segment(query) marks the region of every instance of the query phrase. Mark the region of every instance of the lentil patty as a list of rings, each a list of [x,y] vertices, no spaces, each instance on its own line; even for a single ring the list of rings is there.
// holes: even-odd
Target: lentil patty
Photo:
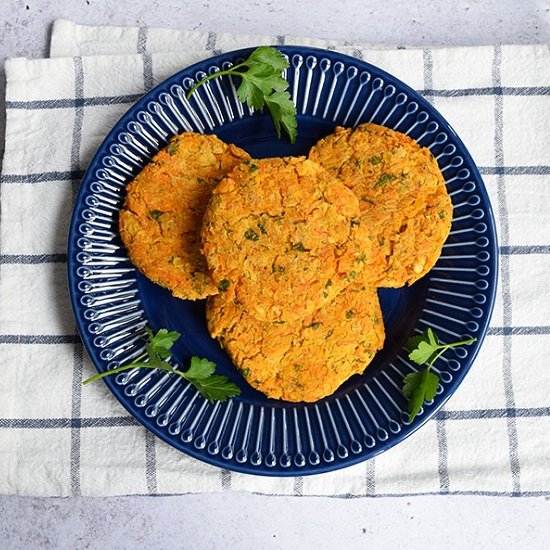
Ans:
[[[208,327],[212,336],[218,338],[240,372],[250,385],[271,398],[295,402],[300,401],[312,402],[331,394],[352,375],[363,372],[378,350],[382,348],[385,334],[381,311],[376,290],[353,283],[336,296],[333,301],[302,319],[289,322],[262,322],[247,314],[242,308],[222,294],[209,298],[207,302],[207,313]]]
[[[358,219],[360,214],[358,199],[350,190],[315,163],[302,157],[288,157],[257,160],[241,164],[215,188],[205,214],[202,233],[203,249],[214,280],[230,299],[235,299],[251,315],[262,321],[288,321],[302,318],[328,303],[359,274],[368,254],[367,241],[363,239]]]
[[[318,142],[310,151],[309,158],[319,163],[355,193],[360,202],[362,225],[374,240],[374,249],[367,259],[367,264],[362,273],[364,283],[371,286],[398,287],[415,282],[429,271],[441,253],[441,248],[450,230],[452,215],[452,204],[436,160],[428,149],[422,147],[412,139],[404,134],[376,124],[366,123],[354,129],[336,128],[335,132]]]
[[[120,213],[119,224],[121,237],[131,260],[136,267],[155,283],[167,288],[178,298],[194,300],[204,298],[218,292],[208,272],[206,261],[200,251],[200,231],[203,215],[213,189],[226,174],[242,161],[249,159],[249,155],[238,147],[226,144],[215,136],[187,132],[174,137],[166,148],[158,152],[128,186],[124,205]]]

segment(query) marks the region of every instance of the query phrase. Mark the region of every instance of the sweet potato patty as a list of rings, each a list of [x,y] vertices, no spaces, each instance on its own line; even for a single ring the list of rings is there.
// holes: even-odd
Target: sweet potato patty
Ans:
[[[359,201],[351,191],[315,163],[302,157],[293,157],[256,160],[241,164],[215,188],[204,218],[202,235],[203,249],[214,280],[221,290],[244,307],[249,314],[263,321],[287,321],[302,318],[328,303],[359,274],[368,255],[367,242],[361,238]]]
[[[155,283],[167,288],[178,298],[194,300],[204,298],[218,292],[208,272],[206,262],[200,251],[200,231],[203,215],[213,189],[226,174],[242,161],[249,159],[249,155],[238,147],[226,144],[215,136],[192,133],[184,133],[173,138],[167,147],[157,153],[153,158],[127,187],[126,199],[119,218],[120,234],[133,264]]]
[[[421,146],[403,133],[367,122],[354,130],[337,127],[334,133],[319,141],[310,151],[309,158],[321,164],[354,192],[360,201],[361,221],[365,229],[373,238],[375,244],[373,253],[368,256],[362,279],[364,283],[372,286],[397,287],[413,283],[429,271],[441,253],[441,248],[450,230],[452,214],[452,205],[436,160],[428,149]]]
[[[289,401],[315,401],[333,393],[341,384],[354,374],[362,373],[384,343],[384,327],[376,290],[353,283],[337,295],[333,301],[302,319],[289,322],[262,322],[247,314],[242,308],[222,294],[208,299],[207,304],[208,327],[211,335],[218,338],[240,372],[250,385],[271,398]]]

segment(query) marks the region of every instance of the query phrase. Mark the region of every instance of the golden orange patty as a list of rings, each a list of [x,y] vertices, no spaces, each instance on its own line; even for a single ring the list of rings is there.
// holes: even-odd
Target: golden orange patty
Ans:
[[[362,225],[374,240],[374,251],[367,259],[367,264],[363,272],[363,283],[374,286],[397,287],[413,283],[429,271],[441,253],[441,248],[450,230],[452,215],[452,204],[436,160],[428,149],[422,147],[406,135],[382,126],[366,123],[354,129],[336,128],[334,133],[319,141],[310,151],[309,158],[319,163],[334,175],[356,194],[360,202]]]
[[[312,402],[331,394],[352,375],[363,372],[378,350],[382,348],[385,334],[381,311],[376,290],[354,283],[339,293],[333,301],[302,319],[289,322],[262,322],[249,315],[240,307],[223,294],[208,299],[207,306],[208,327],[212,336],[218,338],[240,372],[250,385],[270,398],[287,400]]]
[[[265,321],[287,321],[302,318],[328,303],[359,274],[369,253],[367,241],[363,240],[359,220],[360,211],[357,197],[344,185],[315,163],[302,157],[293,157],[256,160],[241,164],[215,188],[204,217],[202,235],[203,249],[214,280],[220,289],[226,292],[229,299],[235,299],[252,316]]]
[[[410,285],[425,275],[434,265],[441,254],[442,247],[450,231],[452,218],[452,206],[450,198],[445,188],[441,188],[426,198],[425,206],[420,213],[406,220],[390,242],[391,249],[386,256],[387,271],[382,286],[389,287],[395,287],[402,286],[404,281]]]
[[[184,133],[173,138],[166,148],[158,152],[128,186],[125,202],[120,214],[119,224],[121,237],[135,266],[154,282],[169,289],[177,298],[194,300],[204,298],[219,291],[209,275],[206,261],[200,251],[200,231],[203,215],[214,188],[225,175],[243,160],[249,160],[249,154],[233,145],[226,144],[215,136],[192,133]]]

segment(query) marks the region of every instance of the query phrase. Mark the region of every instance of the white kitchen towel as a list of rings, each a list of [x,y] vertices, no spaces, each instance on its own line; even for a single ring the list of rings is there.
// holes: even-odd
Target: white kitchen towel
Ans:
[[[209,491],[240,490],[267,494],[339,496],[343,497],[428,494],[480,494],[525,496],[550,494],[550,374],[545,353],[550,343],[550,302],[546,297],[550,279],[550,54],[548,46],[508,46],[431,49],[375,49],[361,45],[292,38],[292,42],[331,48],[362,58],[395,74],[428,97],[457,130],[480,168],[496,214],[500,248],[500,280],[492,322],[481,351],[464,382],[442,410],[410,438],[372,460],[328,474],[290,478],[271,478],[232,473],[189,458],[151,435],[126,413],[102,383],[81,387],[82,380],[95,372],[85,354],[74,324],[66,284],[66,239],[72,203],[87,164],[112,125],[147,89],[188,64],[220,52],[263,43],[290,43],[289,37],[253,37],[156,29],[85,27],[64,21],[55,24],[50,52],[56,59],[6,61],[7,119],[5,156],[0,187],[0,358],[0,494],[71,495],[166,494]]]

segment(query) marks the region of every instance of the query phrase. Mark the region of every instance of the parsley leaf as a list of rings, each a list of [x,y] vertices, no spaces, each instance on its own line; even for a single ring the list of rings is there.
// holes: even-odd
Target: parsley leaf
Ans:
[[[146,326],[145,329],[149,339],[149,343],[146,345],[150,348],[151,352],[156,354],[163,359],[171,356],[170,350],[175,342],[180,338],[180,333],[174,331],[170,332],[166,329],[163,328],[158,331],[156,335]]]
[[[267,46],[263,46],[257,48],[252,52],[247,60],[248,63],[256,63],[258,62],[270,65],[275,72],[281,72],[289,67],[288,61],[275,49]]]
[[[195,356],[191,358],[191,360],[189,369],[185,372],[187,379],[195,379],[195,380],[207,378],[213,374],[214,374],[216,367],[215,363],[206,359],[201,359]]]
[[[436,373],[430,372],[427,368],[421,371],[410,373],[404,377],[404,385],[402,390],[403,394],[407,399],[409,403],[409,422],[413,420],[420,410],[424,402],[434,399],[439,383],[439,378]]]
[[[409,359],[420,365],[428,362],[428,367],[420,371],[407,374],[404,378],[402,392],[408,402],[409,410],[409,422],[412,422],[420,410],[425,401],[430,401],[435,398],[439,382],[439,378],[437,374],[429,371],[437,359],[450,348],[464,345],[468,345],[476,341],[476,338],[469,339],[446,344],[440,342],[435,332],[430,327],[421,334],[410,337],[405,346],[409,352]]]
[[[263,90],[256,85],[250,80],[247,78],[242,80],[242,82],[237,92],[238,97],[241,103],[248,103],[249,106],[256,110],[261,110],[264,105],[264,94]]]
[[[206,359],[193,356],[190,361],[190,366],[187,371],[183,372],[175,368],[165,361],[172,356],[170,349],[180,336],[178,332],[159,329],[156,334],[146,326],[148,340],[145,346],[146,353],[132,363],[99,373],[85,380],[82,384],[87,384],[98,379],[127,370],[135,368],[149,368],[158,369],[181,377],[194,386],[202,396],[211,401],[222,400],[241,394],[239,387],[224,376],[215,374],[216,364]]]
[[[246,103],[255,110],[261,110],[267,107],[273,120],[277,136],[281,138],[281,129],[285,131],[291,143],[295,142],[297,134],[296,108],[287,89],[289,85],[281,73],[289,67],[288,61],[277,49],[266,46],[261,46],[253,51],[246,60],[226,70],[219,71],[207,76],[195,84],[186,95],[189,99],[195,90],[209,80],[225,75],[237,76],[242,79],[237,92],[238,98],[242,103]]]
[[[264,99],[273,119],[277,136],[281,138],[281,127],[288,134],[291,144],[295,142],[297,135],[297,129],[296,110],[294,104],[291,99],[288,91],[277,91],[264,98]]]
[[[418,364],[422,364],[428,362],[434,356],[435,350],[434,346],[427,342],[421,341],[415,349],[409,354],[409,358],[413,361]]]
[[[191,379],[190,381],[205,398],[211,401],[224,401],[228,398],[239,395],[240,389],[226,377],[221,375],[212,375],[208,377],[197,379]]]

